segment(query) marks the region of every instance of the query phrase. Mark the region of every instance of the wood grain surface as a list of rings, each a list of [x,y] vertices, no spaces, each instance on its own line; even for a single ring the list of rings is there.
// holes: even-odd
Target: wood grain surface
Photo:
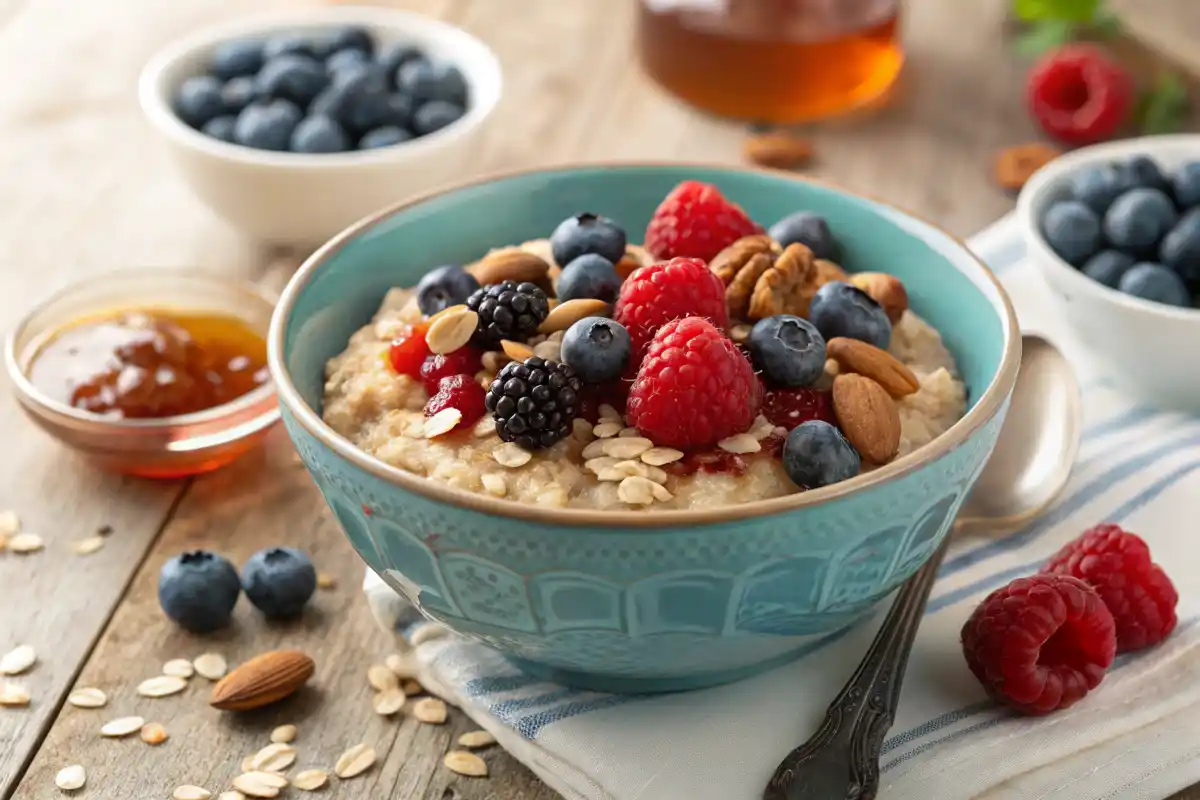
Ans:
[[[26,422],[5,390],[0,405],[6,459],[0,460],[0,509],[13,508],[49,542],[46,551],[23,556],[0,552],[0,653],[19,643],[33,644],[41,660],[21,681],[35,697],[29,709],[0,709],[0,798],[59,798],[53,775],[66,764],[84,764],[90,778],[79,796],[121,800],[165,798],[182,782],[226,790],[243,757],[265,745],[271,727],[287,721],[299,726],[297,768],[331,766],[342,750],[363,741],[377,748],[381,761],[361,778],[333,782],[322,797],[421,800],[548,800],[554,794],[498,749],[483,752],[492,774],[486,779],[457,778],[439,764],[458,734],[472,726],[457,712],[444,727],[372,714],[366,669],[389,653],[390,641],[374,627],[359,592],[362,564],[329,516],[280,429],[265,448],[225,471],[190,483],[150,484],[97,475]],[[100,4],[63,0],[0,1],[0,70],[20,78],[0,94],[0,201],[0,318],[10,325],[31,302],[83,275],[132,264],[185,265],[282,281],[297,256],[262,251],[213,218],[177,179],[138,112],[133,88],[142,62],[175,36],[244,11],[240,0],[114,0]],[[389,3],[447,19],[481,36],[496,49],[506,69],[505,93],[485,143],[462,174],[582,160],[659,158],[737,163],[745,128],[703,116],[665,97],[639,73],[632,55],[632,2],[609,0],[406,0]],[[1011,198],[988,183],[990,157],[995,148],[1036,138],[1021,103],[1021,66],[1010,59],[999,36],[1004,16],[1003,0],[912,0],[905,26],[911,61],[895,105],[872,118],[813,128],[818,154],[810,173],[897,203],[964,236],[1011,208]],[[235,627],[212,638],[191,638],[163,620],[154,587],[161,563],[187,547],[209,547],[240,562],[257,549],[286,542],[311,552],[320,569],[338,576],[338,588],[322,592],[301,622],[284,626],[265,625],[243,600]],[[183,695],[153,700],[136,696],[134,687],[169,659],[218,650],[233,663],[278,646],[299,647],[314,656],[318,669],[310,686],[290,702],[252,714],[233,715],[208,708],[206,680],[196,677]],[[164,724],[172,738],[154,749],[138,740],[103,740],[96,732],[105,721],[132,713]],[[70,688],[86,684],[109,692],[108,707],[89,711],[63,705]],[[71,555],[68,545],[107,523],[114,529],[104,549],[89,556]],[[295,0],[259,0],[254,9],[304,6]]]

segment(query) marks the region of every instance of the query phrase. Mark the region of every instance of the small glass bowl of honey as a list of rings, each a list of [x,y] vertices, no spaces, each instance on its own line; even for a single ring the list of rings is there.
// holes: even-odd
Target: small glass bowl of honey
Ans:
[[[149,478],[177,478],[208,472],[225,465],[256,446],[280,417],[276,397],[266,366],[266,335],[277,296],[253,283],[198,272],[161,269],[134,269],[108,273],[74,284],[33,308],[5,340],[6,368],[22,408],[31,419],[53,437],[109,471]]]

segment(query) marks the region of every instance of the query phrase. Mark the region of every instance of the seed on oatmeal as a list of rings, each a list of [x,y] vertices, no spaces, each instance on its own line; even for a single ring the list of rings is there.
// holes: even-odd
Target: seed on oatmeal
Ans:
[[[372,707],[375,712],[382,716],[390,716],[399,712],[404,705],[407,699],[406,695],[398,687],[379,692],[372,700]]]
[[[292,786],[297,789],[303,791],[315,791],[325,785],[328,779],[328,773],[319,769],[310,769],[302,771],[295,775],[292,781]]]
[[[774,433],[775,425],[764,417],[760,415],[755,421],[749,432],[755,439],[760,441],[770,436]]]
[[[496,434],[495,419],[490,415],[486,415],[475,424],[472,432],[475,437],[487,437]]]
[[[730,453],[739,454],[747,454],[761,451],[761,446],[758,440],[752,435],[748,433],[742,433],[723,439],[717,443],[718,448]]]
[[[662,466],[683,459],[684,453],[674,448],[662,447],[653,447],[643,452],[639,456],[640,460],[645,463],[652,466]]]
[[[509,340],[502,340],[500,343],[504,354],[510,361],[523,362],[534,355],[533,349],[522,343]]]
[[[337,588],[337,580],[335,576],[326,572],[318,572],[316,577],[317,587],[323,590],[331,590]]]
[[[31,697],[27,690],[17,684],[6,682],[0,684],[0,706],[14,707],[27,706],[31,701]]]
[[[589,442],[593,437],[593,425],[587,420],[583,418],[575,418],[572,422],[572,434],[574,438],[582,442]]]
[[[167,740],[169,736],[164,727],[158,723],[148,723],[140,729],[140,738],[148,744],[157,745]]]
[[[64,791],[74,791],[83,787],[86,782],[86,774],[83,766],[77,764],[65,767],[58,771],[55,777],[55,783],[58,788]]]
[[[273,743],[284,744],[291,743],[296,738],[297,732],[296,726],[292,724],[284,724],[273,729],[270,735],[270,741]]]
[[[637,428],[631,427],[624,427],[617,436],[626,438],[642,436],[640,432]]]
[[[445,636],[448,634],[448,629],[438,623],[432,622],[425,622],[420,627],[416,628],[410,636],[410,642],[414,648],[426,643]]]
[[[182,785],[175,788],[172,794],[173,800],[209,800],[212,796],[211,792],[201,787],[193,785]]]
[[[193,664],[186,659],[173,659],[166,662],[163,667],[163,674],[169,676],[181,678],[190,678],[195,672]]]
[[[646,477],[658,484],[665,484],[668,478],[668,474],[661,468],[649,465],[646,465]]]
[[[446,354],[454,352],[467,344],[476,330],[479,318],[477,313],[463,306],[452,310],[448,309],[440,313],[433,318],[426,331],[426,343],[430,352],[436,354]]]
[[[26,554],[41,551],[44,547],[44,541],[39,535],[32,533],[19,533],[11,537],[7,543],[7,547],[11,552],[21,554]]]
[[[547,341],[534,346],[534,355],[545,360],[552,361],[561,362],[561,343],[554,341]]]
[[[464,751],[449,751],[442,761],[446,767],[457,774],[470,777],[486,777],[488,773],[487,765],[480,757],[472,753]]]
[[[598,456],[584,461],[584,467],[590,471],[597,474],[601,471],[611,468],[623,460],[609,456]]]
[[[481,358],[481,363],[484,370],[494,375],[498,373],[503,366],[512,360],[506,353],[499,351],[486,351]]]
[[[457,742],[460,746],[472,749],[482,748],[496,743],[496,739],[494,735],[485,730],[477,730],[464,733],[458,738]]]
[[[597,473],[597,479],[601,481],[620,481],[625,478],[634,476],[649,477],[649,467],[636,460],[623,460]]]
[[[621,432],[623,426],[619,423],[614,421],[607,421],[597,424],[592,430],[593,434],[598,438],[602,439],[614,437]]]
[[[437,698],[427,697],[415,702],[412,709],[412,716],[423,723],[434,724],[443,724],[447,718],[447,710],[445,702]]]
[[[654,494],[653,487],[658,485],[644,477],[632,476],[622,480],[618,487],[618,498],[623,502],[636,505],[648,505],[654,502]]]
[[[424,693],[424,688],[416,679],[408,679],[403,682],[401,689],[407,697],[410,697]]]
[[[376,751],[368,745],[360,743],[346,751],[336,760],[334,772],[339,778],[346,779],[352,778],[363,773],[375,763]]]
[[[145,697],[158,698],[176,694],[187,688],[187,681],[178,677],[167,675],[162,675],[142,681],[137,688],[137,693]]]
[[[0,675],[18,675],[25,672],[33,666],[38,659],[32,645],[19,645],[0,658]]]
[[[104,547],[105,541],[103,537],[97,536],[92,536],[73,542],[70,547],[73,553],[80,555],[87,555],[95,553]]]
[[[136,716],[129,716],[112,720],[101,727],[100,734],[105,737],[114,738],[119,738],[127,736],[140,730],[146,723],[144,718]]]
[[[618,412],[616,408],[608,404],[599,404],[597,412],[601,421],[609,420],[622,421],[622,415]]]
[[[253,771],[253,760],[255,754],[251,754],[242,759],[240,766],[240,771],[244,773]]]
[[[599,440],[602,447],[602,454],[621,459],[631,459],[640,457],[640,455],[653,447],[653,442],[643,437],[619,437],[614,439]]]
[[[500,465],[510,468],[518,468],[528,463],[532,459],[532,454],[511,442],[507,442],[497,447],[493,452],[493,457]]]
[[[247,796],[255,798],[273,798],[278,796],[281,789],[288,785],[288,779],[276,773],[261,771],[251,771],[235,777],[232,782],[233,786]]]
[[[72,691],[68,696],[67,701],[70,705],[81,708],[100,708],[107,704],[107,696],[103,691],[96,688],[88,687],[80,687]]]
[[[482,370],[474,374],[474,381],[482,388],[486,390],[489,389],[494,380],[495,376],[494,373],[490,373],[485,370]]]
[[[605,455],[604,449],[607,440],[596,440],[585,446],[581,453],[582,458],[586,461],[600,457]]]
[[[567,330],[575,323],[587,317],[607,315],[609,304],[602,300],[589,298],[577,298],[562,303],[553,309],[538,328],[538,332],[546,334]]]
[[[289,743],[272,743],[263,748],[253,755],[250,762],[251,771],[281,772],[287,769],[296,760],[297,750]]]
[[[396,677],[408,679],[416,675],[416,668],[411,659],[399,654],[390,654],[385,658],[385,663],[388,668]]]
[[[245,795],[236,790],[228,790],[219,794],[217,800],[247,800]]]
[[[497,473],[485,473],[480,476],[481,482],[485,490],[489,493],[497,497],[504,497],[507,492],[507,486],[504,477]]]
[[[209,680],[216,681],[224,677],[228,669],[226,660],[222,655],[210,652],[199,656],[192,662],[196,673]]]
[[[655,499],[660,502],[667,502],[675,498],[660,482],[651,482],[651,490]]]
[[[15,511],[9,510],[4,510],[0,512],[0,536],[15,536],[20,530],[20,520]]]
[[[425,438],[434,438],[452,431],[462,419],[462,413],[458,408],[446,407],[425,420],[423,431]]]

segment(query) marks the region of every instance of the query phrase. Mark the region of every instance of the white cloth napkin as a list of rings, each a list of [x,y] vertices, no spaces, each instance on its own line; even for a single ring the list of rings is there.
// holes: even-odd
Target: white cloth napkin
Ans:
[[[881,799],[1042,798],[1080,800],[1160,798],[1200,780],[1200,603],[1200,420],[1136,405],[1121,396],[1119,376],[1098,374],[1055,314],[1043,280],[1024,259],[1024,248],[1012,219],[1006,217],[974,238],[972,245],[1000,276],[1015,302],[1023,328],[1053,340],[1081,367],[1086,422],[1078,464],[1066,493],[1052,510],[1021,532],[1003,539],[971,538],[953,542],[913,650],[897,717],[883,748]],[[864,653],[884,614],[880,614],[790,665],[739,683],[693,693],[628,698],[565,688],[524,676],[493,650],[450,636],[422,642],[415,649],[426,686],[460,707],[560,794],[578,800],[757,800],[779,760],[814,731],[826,708]],[[1074,708],[1039,720],[1019,717],[988,701],[964,663],[957,638],[962,623],[985,594],[1016,576],[1034,572],[1047,556],[1087,527],[1106,520],[1142,534],[1180,589],[1179,627],[1166,643],[1147,652],[1119,657],[1100,687]],[[390,630],[411,633],[417,619],[405,603],[368,570],[365,587],[378,620]]]

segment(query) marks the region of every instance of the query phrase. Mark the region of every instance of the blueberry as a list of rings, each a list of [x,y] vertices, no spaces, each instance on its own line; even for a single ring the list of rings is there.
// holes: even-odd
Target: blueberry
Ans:
[[[331,76],[344,70],[370,66],[370,57],[363,50],[349,48],[334,51],[325,62],[325,69]]]
[[[290,138],[289,149],[294,152],[303,153],[332,153],[345,151],[351,149],[351,140],[337,122],[325,116],[312,116],[302,120],[295,128]]]
[[[251,76],[258,72],[264,61],[264,43],[256,39],[238,39],[221,43],[215,48],[210,63],[209,71],[218,78],[225,80],[245,76]]]
[[[406,43],[397,43],[387,47],[377,55],[376,62],[388,77],[391,88],[395,88],[397,75],[400,67],[409,62],[425,58],[424,52],[414,45]]]
[[[375,43],[372,34],[366,27],[355,25],[342,28],[334,32],[330,40],[330,44],[334,50],[355,49],[369,56],[375,52]]]
[[[779,386],[798,387],[809,386],[823,374],[826,358],[826,346],[825,339],[815,326],[807,320],[791,315],[777,315],[760,320],[752,328],[747,341],[747,349],[756,368],[762,370],[771,381]]]
[[[451,306],[464,303],[471,294],[480,288],[478,280],[459,266],[447,265],[436,268],[427,273],[421,278],[416,287],[417,304],[422,314],[429,316]]]
[[[237,143],[245,146],[259,149],[281,151],[287,150],[292,133],[302,117],[300,109],[294,104],[286,100],[275,100],[267,102],[255,102],[245,108],[238,116],[234,131],[234,138]]]
[[[283,34],[269,37],[264,44],[262,50],[264,62],[268,62],[280,56],[289,55],[298,55],[307,57],[311,59],[318,59],[322,56],[320,45],[313,39],[305,36],[294,34]]]
[[[627,236],[625,231],[611,219],[592,213],[582,213],[566,219],[557,226],[551,235],[550,242],[553,259],[559,265],[566,265],[582,255],[589,253],[597,254],[614,264],[621,260],[626,252]]]
[[[254,77],[242,76],[230,79],[223,85],[221,93],[223,102],[228,113],[236,114],[252,102],[258,98],[258,86]]]
[[[235,142],[235,129],[237,117],[234,115],[224,115],[214,118],[205,123],[201,130],[205,134],[219,140],[231,143]]]
[[[1170,198],[1158,189],[1150,188],[1137,188],[1124,193],[1116,199],[1104,216],[1103,225],[1104,234],[1112,246],[1136,256],[1153,254],[1162,239],[1178,220],[1178,215]]]
[[[885,350],[890,346],[891,324],[881,306],[868,295],[852,285],[837,280],[823,285],[815,294],[810,305],[809,320],[826,340],[838,337],[847,337],[861,340]]]
[[[460,71],[455,66],[444,64],[436,64],[426,59],[413,59],[403,64],[396,73],[395,84],[398,90],[413,97],[415,102],[420,103],[437,100],[448,102],[461,107],[467,103],[468,90],[466,82]]]
[[[158,597],[160,605],[168,617],[187,630],[198,633],[211,632],[224,626],[229,622],[241,589],[237,572],[228,560],[202,549],[183,553],[167,561],[161,569],[158,584]]]
[[[783,247],[796,243],[803,244],[811,250],[816,258],[836,261],[838,256],[838,248],[826,220],[814,212],[802,211],[783,218],[770,228],[769,235]]]
[[[452,103],[436,100],[425,103],[418,107],[413,117],[412,126],[417,135],[427,135],[446,127],[460,119],[465,112],[463,108]]]
[[[1102,243],[1100,219],[1090,207],[1077,200],[1068,200],[1054,203],[1042,218],[1042,233],[1050,247],[1062,258],[1072,265],[1079,266],[1099,249]]]
[[[1135,262],[1134,258],[1120,251],[1108,249],[1100,251],[1087,260],[1080,269],[1087,276],[1111,288],[1117,288],[1121,278],[1129,268],[1133,266]]]
[[[585,298],[596,299],[611,303],[615,301],[620,290],[622,280],[611,261],[595,253],[586,253],[569,262],[562,270],[556,284],[557,298],[562,301]]]
[[[855,449],[836,427],[820,420],[810,420],[800,424],[789,433],[783,447],[782,456],[783,465],[789,476],[798,486],[807,489],[814,489],[843,481],[856,476],[861,468],[861,458]]]
[[[243,565],[241,578],[244,591],[252,604],[270,618],[283,619],[298,616],[316,589],[316,573],[310,558],[302,551],[288,547],[276,547],[258,551]]]
[[[1118,287],[1120,291],[1141,298],[1165,304],[1186,307],[1190,306],[1190,295],[1184,282],[1175,272],[1160,264],[1144,262],[1131,267],[1122,277]]]
[[[344,72],[339,74],[332,85],[315,99],[309,113],[327,115],[352,133],[360,133],[387,125],[407,127],[411,110],[405,99],[389,94],[382,75],[368,67],[348,75]]]
[[[561,345],[561,355],[564,364],[571,367],[584,382],[597,383],[618,378],[622,374],[628,363],[632,347],[629,333],[620,323],[601,317],[587,317],[573,324],[565,333]]]
[[[1176,172],[1172,179],[1172,184],[1174,196],[1179,207],[1186,210],[1200,205],[1200,162],[1189,162],[1182,165]]]
[[[290,54],[276,57],[267,62],[257,77],[259,90],[266,99],[285,99],[295,103],[302,108],[306,108],[329,84],[329,78],[320,62],[302,55]]]
[[[1160,247],[1160,259],[1162,263],[1176,272],[1186,281],[1192,283],[1200,282],[1200,206],[1185,213],[1164,238]]]
[[[1172,190],[1171,185],[1156,162],[1148,156],[1136,156],[1123,163],[1117,164],[1116,168],[1125,186],[1130,189],[1135,188],[1144,188],[1157,189],[1170,197]]]
[[[1127,189],[1116,169],[1110,165],[1103,165],[1082,169],[1071,176],[1069,183],[1072,197],[1088,206],[1098,215],[1102,215],[1119,195]]]
[[[392,126],[386,126],[370,130],[362,136],[358,143],[359,150],[374,149],[396,145],[411,140],[413,137],[411,133],[405,129]]]
[[[226,109],[222,96],[222,82],[213,76],[203,75],[189,78],[183,82],[178,91],[175,101],[175,111],[184,122],[195,128],[199,128],[214,117],[224,114]]]

